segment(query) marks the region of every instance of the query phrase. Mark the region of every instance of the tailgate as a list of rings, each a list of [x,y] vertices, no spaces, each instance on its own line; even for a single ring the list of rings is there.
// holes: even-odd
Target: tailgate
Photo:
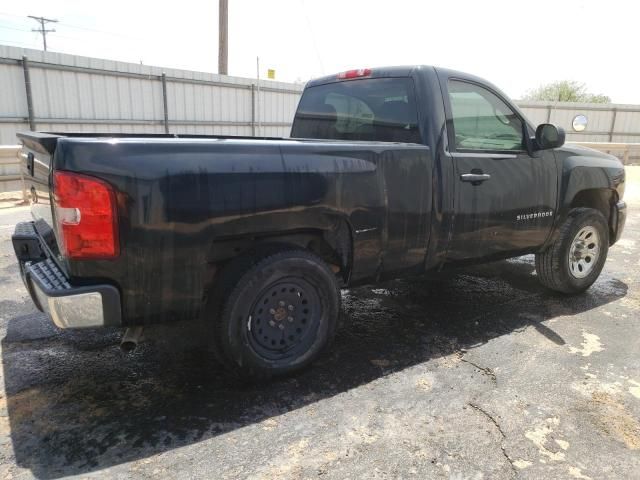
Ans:
[[[51,199],[51,172],[53,157],[59,136],[34,132],[18,133],[18,137],[21,141],[23,146],[22,155],[22,168],[26,189],[30,192],[31,200],[31,210],[36,231],[45,247],[49,250],[50,256],[56,259],[60,256],[55,235]]]

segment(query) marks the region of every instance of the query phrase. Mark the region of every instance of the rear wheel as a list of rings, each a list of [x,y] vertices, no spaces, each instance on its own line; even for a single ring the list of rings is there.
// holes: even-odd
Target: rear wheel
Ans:
[[[579,208],[571,211],[565,223],[561,227],[558,236],[554,242],[546,251],[536,254],[536,269],[540,282],[550,289],[569,294],[582,292],[591,286],[599,276],[607,257],[609,241],[608,226],[602,213],[597,210],[586,208]]]
[[[335,276],[322,259],[311,253],[301,250],[290,250],[273,254],[253,264],[240,259],[222,273],[221,290],[217,307],[210,309],[210,314],[215,315],[213,344],[218,357],[226,365],[243,377],[266,378],[295,372],[304,368],[316,359],[334,336],[340,307],[340,296]]]

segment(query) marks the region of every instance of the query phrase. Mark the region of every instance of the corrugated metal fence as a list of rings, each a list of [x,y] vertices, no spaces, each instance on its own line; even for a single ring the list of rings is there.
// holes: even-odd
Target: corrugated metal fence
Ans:
[[[5,46],[0,46],[0,144],[16,144],[15,132],[30,129],[30,122],[35,129],[45,131],[87,131],[106,132],[177,133],[236,135],[288,136],[291,122],[303,86],[274,81],[250,79],[198,72],[157,67]]]
[[[76,131],[162,133],[167,131],[174,133],[277,136],[288,136],[292,120],[303,85],[261,80],[258,91],[257,80],[206,73],[157,67],[5,46],[0,46],[0,144],[16,144],[15,132],[30,129],[30,119],[35,129],[46,131]],[[552,122],[564,127],[568,135],[567,141],[634,143],[640,142],[640,105],[584,104],[560,102],[522,102],[518,105],[534,123]],[[576,133],[572,127],[573,118],[580,113],[588,118],[586,130]],[[637,150],[631,153],[631,160],[637,160]],[[30,102],[26,93],[31,90]]]
[[[534,124],[545,123],[553,123],[564,128],[567,134],[567,142],[581,142],[593,148],[605,151],[624,159],[626,163],[637,163],[640,159],[640,105],[583,103],[563,102],[519,101],[518,105]],[[573,129],[573,119],[580,114],[587,118],[587,125],[583,131],[578,132]]]
[[[640,105],[579,103],[567,102],[541,102],[521,101],[517,104],[534,124],[545,123],[553,123],[565,128],[569,141],[580,142],[602,142],[635,143],[640,142]],[[587,116],[588,122],[585,130],[581,132],[574,131],[572,127],[573,119],[578,115]]]

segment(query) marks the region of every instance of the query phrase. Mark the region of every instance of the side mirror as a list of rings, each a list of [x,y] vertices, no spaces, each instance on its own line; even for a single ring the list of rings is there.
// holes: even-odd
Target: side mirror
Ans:
[[[565,142],[565,132],[563,128],[550,124],[541,124],[537,127],[535,135],[535,150],[543,150],[561,147]]]

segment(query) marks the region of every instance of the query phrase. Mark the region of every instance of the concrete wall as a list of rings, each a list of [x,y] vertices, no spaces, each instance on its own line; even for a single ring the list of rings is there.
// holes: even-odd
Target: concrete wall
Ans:
[[[0,193],[23,191],[23,184],[21,170],[21,165],[20,148],[17,146],[4,146],[0,145]]]

